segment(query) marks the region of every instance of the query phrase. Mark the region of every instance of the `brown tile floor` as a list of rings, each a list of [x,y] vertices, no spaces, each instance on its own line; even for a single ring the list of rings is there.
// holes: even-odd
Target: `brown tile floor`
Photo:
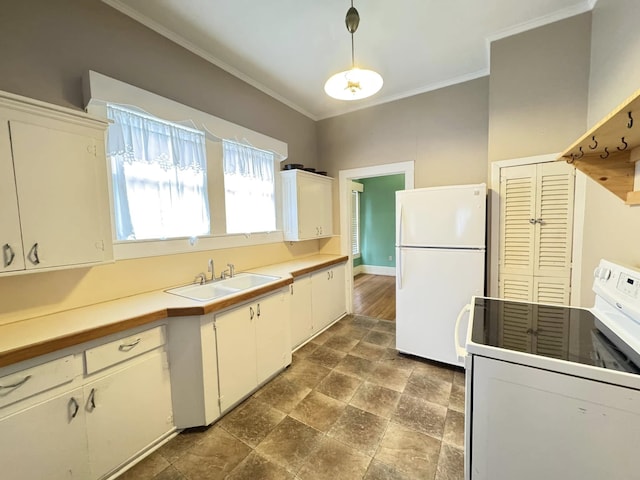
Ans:
[[[206,479],[299,480],[463,480],[464,373],[460,370],[398,354],[395,350],[395,323],[359,316],[347,316],[324,333],[297,351],[290,367],[211,427],[186,430],[121,476],[120,480],[202,480]]]

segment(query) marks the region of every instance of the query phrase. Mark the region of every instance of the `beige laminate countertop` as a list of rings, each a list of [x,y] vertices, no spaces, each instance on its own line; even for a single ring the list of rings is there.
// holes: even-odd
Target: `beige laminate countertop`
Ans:
[[[2,367],[79,344],[166,318],[205,314],[221,310],[282,287],[292,283],[296,277],[333,265],[345,262],[348,256],[319,254],[312,256],[249,270],[251,272],[281,277],[273,282],[205,303],[188,299],[161,291],[151,292],[25,320],[0,326],[0,367]]]

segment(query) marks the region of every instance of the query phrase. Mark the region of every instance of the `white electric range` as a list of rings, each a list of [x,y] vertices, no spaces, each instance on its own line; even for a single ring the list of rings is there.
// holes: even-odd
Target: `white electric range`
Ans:
[[[640,442],[640,271],[602,260],[594,275],[595,306],[588,309],[478,297],[473,298],[465,348],[458,346],[459,352],[465,355],[466,378],[465,475],[466,480],[537,480],[541,479],[626,480],[640,477],[640,461],[637,453]]]

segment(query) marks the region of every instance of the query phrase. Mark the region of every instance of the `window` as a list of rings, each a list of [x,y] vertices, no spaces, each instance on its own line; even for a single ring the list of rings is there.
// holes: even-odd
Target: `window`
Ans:
[[[107,105],[107,116],[114,122],[109,126],[107,142],[107,154],[111,163],[116,239],[124,240],[157,239],[200,236],[210,233],[210,224],[207,191],[207,169],[204,133],[114,105]]]
[[[275,186],[274,181],[274,169],[275,157],[273,153],[223,139],[223,157],[225,196],[226,230],[228,234],[259,232],[270,232],[276,230]]]
[[[352,190],[351,200],[351,244],[352,254],[354,258],[358,258],[361,254],[360,249],[360,191],[356,190]]]

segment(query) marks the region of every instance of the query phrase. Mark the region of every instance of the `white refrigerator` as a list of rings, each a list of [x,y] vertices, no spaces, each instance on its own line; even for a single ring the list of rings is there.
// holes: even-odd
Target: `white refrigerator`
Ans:
[[[455,348],[454,333],[457,316],[473,295],[484,296],[485,273],[486,191],[486,184],[478,184],[416,189],[396,192],[396,349],[401,352],[453,365],[464,366],[463,359],[458,359]],[[460,338],[466,338],[466,332],[460,332]]]

